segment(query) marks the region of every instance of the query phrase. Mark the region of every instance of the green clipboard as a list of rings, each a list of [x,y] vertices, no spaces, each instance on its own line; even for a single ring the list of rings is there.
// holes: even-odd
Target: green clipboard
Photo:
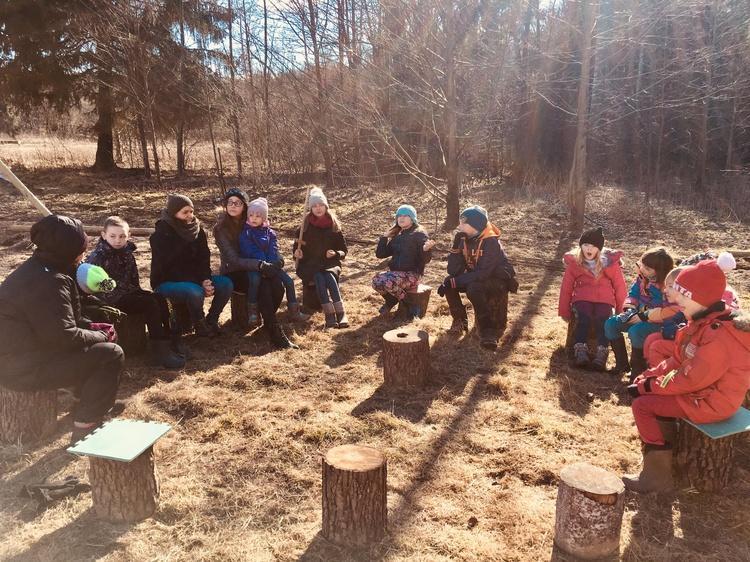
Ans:
[[[81,456],[97,457],[122,462],[130,462],[136,458],[170,430],[173,426],[163,423],[124,419],[113,419],[106,422],[72,446],[67,449],[68,452]]]

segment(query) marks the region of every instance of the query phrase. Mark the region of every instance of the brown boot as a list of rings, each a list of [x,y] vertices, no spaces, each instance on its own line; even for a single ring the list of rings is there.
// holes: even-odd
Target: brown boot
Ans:
[[[639,493],[662,492],[671,491],[674,487],[672,475],[672,450],[670,445],[659,446],[657,445],[646,445],[643,457],[643,464],[642,469],[639,475],[626,475],[622,479],[626,488],[631,491]]]
[[[339,301],[332,304],[334,308],[338,328],[348,328],[349,326],[348,320],[346,314],[343,301]]]
[[[322,309],[324,313],[325,319],[325,328],[337,328],[338,324],[337,320],[336,313],[333,303],[322,303]]]
[[[310,315],[303,313],[301,310],[300,304],[296,302],[292,303],[289,303],[287,307],[288,315],[289,319],[293,321],[304,322],[310,320]]]

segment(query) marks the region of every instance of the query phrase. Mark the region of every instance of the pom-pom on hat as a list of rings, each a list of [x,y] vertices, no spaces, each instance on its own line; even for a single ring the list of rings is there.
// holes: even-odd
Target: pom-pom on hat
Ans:
[[[673,285],[675,291],[696,302],[703,306],[708,307],[721,300],[726,288],[726,277],[717,260],[706,260],[692,266],[685,267],[678,275]]]
[[[417,215],[417,211],[413,206],[406,204],[400,206],[397,210],[395,214],[396,220],[400,216],[407,216],[411,219],[414,224],[418,224]]]
[[[256,213],[261,215],[264,221],[266,221],[268,217],[268,213],[269,209],[267,199],[260,197],[255,199],[248,204],[248,215],[252,213]]]
[[[716,260],[719,267],[725,274],[735,269],[737,265],[734,256],[729,252],[721,252]]]
[[[309,194],[308,203],[308,208],[312,208],[315,204],[321,204],[329,208],[328,200],[325,195],[321,189],[316,187],[311,189]]]
[[[583,232],[579,240],[579,246],[582,246],[584,244],[590,244],[596,247],[601,251],[604,246],[605,240],[601,226]]]
[[[116,286],[116,282],[108,276],[107,272],[99,266],[87,263],[82,263],[78,268],[76,274],[76,280],[81,290],[87,294],[104,293],[111,292]]]
[[[487,211],[480,206],[476,205],[467,208],[461,213],[460,218],[480,233],[486,228],[489,221]]]

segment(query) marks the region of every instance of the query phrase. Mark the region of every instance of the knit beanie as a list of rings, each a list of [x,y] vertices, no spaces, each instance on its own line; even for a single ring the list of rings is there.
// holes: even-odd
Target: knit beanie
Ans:
[[[325,195],[321,189],[316,187],[311,189],[309,195],[308,204],[308,208],[312,208],[314,205],[319,204],[325,205],[327,209],[329,206],[328,201]]]
[[[476,205],[467,208],[461,213],[460,218],[462,219],[480,233],[486,228],[489,221],[487,211],[480,206]]]
[[[249,198],[246,192],[238,188],[232,188],[227,190],[223,197],[224,206],[226,206],[227,201],[232,197],[238,197],[247,207],[249,200]]]
[[[268,203],[266,199],[261,197],[255,199],[248,204],[248,215],[252,213],[256,213],[261,215],[264,221],[266,221],[268,217]]]
[[[71,265],[77,256],[85,252],[88,240],[82,224],[79,220],[60,215],[49,215],[36,222],[32,227],[30,233],[31,242],[36,246],[35,254],[47,261],[62,266]]]
[[[400,206],[397,210],[395,214],[396,220],[400,216],[407,216],[411,219],[414,224],[418,224],[417,216],[417,212],[415,208],[410,205],[405,204]]]
[[[79,265],[76,274],[76,280],[81,290],[87,294],[102,293],[107,293],[112,291],[116,286],[116,282],[108,276],[107,272],[99,266],[84,262]]]
[[[604,247],[605,239],[601,227],[597,227],[583,232],[579,240],[579,246],[582,246],[584,244],[590,244],[596,247],[601,251]]]
[[[194,208],[193,203],[190,198],[184,195],[178,194],[169,194],[167,199],[166,208],[167,213],[170,217],[174,217],[181,209],[187,206]]]
[[[726,288],[726,276],[716,260],[706,260],[692,266],[685,267],[678,275],[673,285],[673,289],[679,293],[703,306],[708,307],[721,300]]]

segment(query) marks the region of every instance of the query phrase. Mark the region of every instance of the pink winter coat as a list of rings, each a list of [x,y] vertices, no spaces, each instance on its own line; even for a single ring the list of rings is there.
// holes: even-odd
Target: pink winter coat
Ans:
[[[576,257],[576,251],[566,253],[562,259],[566,267],[562,282],[559,299],[559,316],[565,319],[571,318],[571,305],[576,302],[583,301],[608,304],[614,308],[617,313],[621,312],[627,293],[626,285],[621,265],[622,252],[605,248],[601,253],[604,265],[603,273],[596,279],[591,271],[579,263]]]

